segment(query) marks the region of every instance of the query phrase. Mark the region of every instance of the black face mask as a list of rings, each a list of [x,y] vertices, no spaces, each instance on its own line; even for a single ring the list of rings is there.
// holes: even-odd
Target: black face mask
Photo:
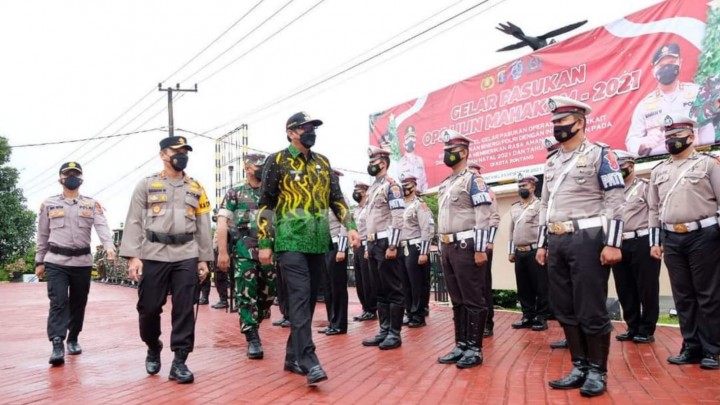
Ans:
[[[572,132],[572,128],[577,121],[573,122],[573,123],[565,125],[554,125],[554,136],[557,141],[561,143],[565,142],[569,140],[575,136],[579,131],[579,129]]]
[[[461,154],[460,156],[460,151],[453,152],[451,151],[445,151],[444,153],[444,157],[443,161],[445,165],[449,167],[453,167],[459,163],[462,159]]]
[[[360,203],[362,199],[363,196],[362,195],[360,192],[354,192],[352,195],[353,200],[358,203]]]
[[[661,84],[668,85],[675,81],[679,74],[679,70],[680,66],[677,64],[669,64],[661,67],[655,71],[655,77]]]
[[[530,190],[526,189],[519,189],[519,196],[524,199],[528,198],[530,195]]]
[[[63,184],[67,189],[71,190],[75,190],[80,187],[80,186],[83,182],[83,180],[76,176],[73,175],[66,177],[63,182]]]
[[[631,172],[630,172],[629,168],[621,168],[621,172],[622,176],[624,179],[628,177],[629,176]]]
[[[380,166],[379,162],[378,164],[369,164],[367,168],[368,175],[375,176],[383,169]]]
[[[314,130],[314,129],[309,131],[305,131],[301,136],[300,134],[300,142],[305,148],[309,149],[313,146],[314,146],[316,139],[316,134]]]
[[[675,137],[666,139],[665,144],[666,144],[666,148],[670,154],[674,154],[673,155],[681,153],[689,147],[691,143],[689,141],[689,136],[687,137]]]
[[[407,188],[403,188],[403,192],[406,197],[410,195],[411,195],[414,190],[414,187],[411,187]]]
[[[414,151],[415,147],[415,141],[411,141],[406,143],[405,148],[407,153],[411,153]]]
[[[262,181],[263,169],[262,165],[261,167],[257,167],[254,172],[254,176],[256,180],[261,181]]]
[[[189,158],[187,154],[181,153],[176,153],[175,155],[169,156],[170,160],[171,167],[178,172],[182,172],[187,166]]]

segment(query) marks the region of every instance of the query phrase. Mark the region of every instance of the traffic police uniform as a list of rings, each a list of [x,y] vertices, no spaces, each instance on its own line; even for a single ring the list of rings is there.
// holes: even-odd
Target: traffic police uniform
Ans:
[[[42,203],[38,217],[37,247],[35,257],[35,266],[44,265],[50,304],[47,325],[48,339],[53,343],[53,355],[50,360],[50,364],[57,365],[64,363],[64,341],[67,336],[69,354],[80,354],[81,350],[78,344],[78,336],[82,330],[88,294],[90,287],[93,259],[90,248],[92,227],[94,227],[106,251],[114,251],[113,241],[101,204],[92,198],[80,195],[72,199],[66,199],[62,193],[48,198]],[[81,165],[75,162],[67,162],[60,166],[59,175],[72,171],[82,173]]]
[[[434,225],[431,211],[419,197],[414,195],[405,198],[405,210],[403,216],[403,226],[400,245],[403,254],[404,268],[410,289],[405,291],[407,303],[411,305],[406,309],[409,319],[408,327],[420,327],[425,325],[425,309],[423,300],[425,280],[428,278],[430,269],[429,253],[431,240],[434,233]],[[403,176],[401,183],[404,190],[411,189],[417,186],[417,179],[411,175]],[[418,258],[422,255],[426,255],[426,262],[421,265]]]
[[[141,180],[134,190],[125,223],[121,246],[121,256],[128,258],[138,258],[142,260],[142,277],[139,282],[137,310],[139,315],[140,338],[148,345],[148,363],[157,360],[158,367],[148,367],[148,372],[153,374],[159,371],[160,352],[163,345],[159,339],[161,334],[161,315],[169,290],[172,295],[172,327],[170,345],[175,357],[171,371],[171,379],[178,363],[184,365],[188,354],[194,350],[195,322],[192,305],[198,294],[198,262],[213,262],[212,241],[210,223],[210,203],[203,187],[195,180],[183,173],[183,177],[177,179],[169,178],[163,170]],[[181,136],[164,138],[160,143],[160,149],[192,149]],[[181,375],[177,382],[192,382],[192,372],[187,380]]]
[[[542,190],[538,246],[547,249],[550,300],[553,312],[563,327],[568,343],[574,368],[570,375],[562,379],[549,382],[553,388],[581,388],[582,395],[598,395],[604,392],[610,341],[611,324],[606,305],[610,267],[601,264],[599,259],[604,246],[620,248],[623,225],[620,207],[624,200],[623,193],[624,184],[615,155],[606,145],[592,143],[585,139],[574,151],[564,151],[561,147],[546,163],[544,170],[545,179]],[[566,97],[557,96],[549,100],[550,109],[553,113],[553,122],[573,114],[585,116],[592,110],[588,105]],[[566,142],[570,130],[558,130],[555,136]]]
[[[680,356],[671,356],[668,361],[674,364],[701,363],[702,368],[717,369],[720,346],[720,233],[717,223],[718,203],[720,199],[720,167],[714,157],[693,151],[687,159],[679,159],[672,156],[655,167],[651,175],[648,195],[650,238],[651,246],[662,246],[684,342]],[[673,115],[666,117],[665,136],[668,137],[696,127],[695,121],[685,116]]]
[[[398,347],[402,344],[400,335],[403,318],[405,301],[401,276],[400,252],[397,252],[397,257],[393,259],[386,259],[386,250],[398,250],[403,223],[403,214],[405,206],[401,185],[387,175],[377,176],[368,191],[367,216],[367,233],[369,266],[374,278],[378,276],[379,286],[377,297],[378,305],[379,333],[371,339],[362,340],[364,346],[378,346],[382,349],[393,349]],[[386,158],[388,163],[390,153],[386,150],[371,146],[367,152],[371,162],[381,158]]]
[[[487,264],[477,265],[475,259],[475,252],[487,253],[493,212],[493,194],[484,181],[471,170],[464,168],[458,173],[454,173],[444,180],[439,189],[438,226],[442,269],[452,304],[456,346],[450,353],[438,359],[439,363],[448,364],[456,363],[459,368],[473,367],[482,364],[482,338],[489,309],[485,294],[486,290]],[[468,147],[472,140],[455,131],[447,130],[444,135],[445,151],[450,150],[458,146]]]
[[[362,306],[363,312],[360,316],[353,317],[358,322],[377,318],[377,293],[379,280],[374,276],[370,270],[367,255],[367,226],[366,222],[367,206],[367,191],[370,186],[361,182],[355,182],[355,192],[362,192],[366,194],[354,211],[354,219],[358,229],[361,239],[361,245],[353,250],[353,264],[357,289],[357,293]]]
[[[348,315],[348,294],[347,285],[348,243],[347,230],[332,210],[328,210],[329,224],[331,242],[329,246],[329,250],[325,255],[325,266],[329,283],[329,288],[326,292],[326,299],[325,304],[328,308],[328,320],[329,324],[324,333],[327,335],[335,335],[347,333]],[[342,261],[337,261],[338,253],[343,253],[344,257]],[[336,176],[343,176],[342,172],[333,170]]]
[[[518,295],[523,315],[520,321],[511,325],[514,329],[527,328],[532,328],[537,331],[547,329],[546,317],[549,313],[547,267],[538,263],[535,258],[537,251],[537,237],[539,229],[540,200],[533,195],[527,200],[521,200],[514,203],[509,210],[511,218],[508,250],[514,261],[514,264]],[[533,176],[524,176],[520,175],[519,185],[536,184],[538,179]]]
[[[625,333],[616,335],[616,339],[623,341],[633,340],[637,343],[648,343],[654,341],[654,333],[659,313],[659,290],[660,260],[653,258],[650,254],[650,248],[648,232],[648,193],[647,180],[636,177],[629,182],[626,177],[625,192],[625,201],[622,208],[624,227],[622,250],[622,262],[615,264],[612,268],[616,289],[623,312],[623,317],[627,324],[628,329]],[[637,156],[625,151],[615,151],[621,166],[630,163],[634,166],[634,161]]]
[[[420,193],[424,193],[427,189],[427,178],[423,160],[424,159],[413,152],[416,150],[416,135],[414,126],[410,125],[405,130],[404,144],[406,153],[401,158],[399,162],[400,174],[407,174],[417,179],[417,188]]]

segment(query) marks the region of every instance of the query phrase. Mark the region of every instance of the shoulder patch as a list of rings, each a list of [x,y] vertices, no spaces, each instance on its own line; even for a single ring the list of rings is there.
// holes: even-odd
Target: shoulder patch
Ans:
[[[492,203],[493,199],[493,195],[489,188],[482,177],[473,174],[471,177],[470,188],[470,193],[473,205],[476,207],[480,205],[488,205]]]
[[[392,183],[388,186],[387,193],[387,199],[391,210],[398,209],[404,209],[405,207],[404,201],[403,194],[401,187],[397,184]]]
[[[96,212],[100,213],[100,214],[104,213],[104,207],[97,201],[95,201],[95,208]]]
[[[43,203],[42,202],[40,208],[39,212],[41,213],[43,212],[45,208],[45,204]]]
[[[601,151],[601,158],[600,167],[598,171],[598,179],[602,190],[607,191],[616,188],[624,188],[624,180],[622,176],[616,156],[613,151],[606,147],[603,147]]]

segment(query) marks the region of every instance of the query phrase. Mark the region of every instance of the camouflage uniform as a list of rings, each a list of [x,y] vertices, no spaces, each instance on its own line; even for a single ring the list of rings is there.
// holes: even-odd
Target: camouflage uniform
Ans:
[[[270,309],[276,294],[276,281],[277,273],[274,265],[260,265],[258,258],[258,248],[256,216],[258,209],[259,189],[255,189],[243,184],[228,191],[221,205],[218,215],[232,220],[233,225],[239,236],[238,240],[230,239],[229,243],[235,243],[233,255],[236,289],[236,299],[238,303],[240,319],[242,324],[241,332],[246,332],[252,329],[256,329]]]

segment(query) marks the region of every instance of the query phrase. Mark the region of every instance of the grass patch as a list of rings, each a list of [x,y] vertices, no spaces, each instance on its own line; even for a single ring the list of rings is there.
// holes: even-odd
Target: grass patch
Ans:
[[[657,323],[659,324],[678,325],[679,325],[679,319],[676,315],[672,317],[666,314],[662,315],[660,315]]]

